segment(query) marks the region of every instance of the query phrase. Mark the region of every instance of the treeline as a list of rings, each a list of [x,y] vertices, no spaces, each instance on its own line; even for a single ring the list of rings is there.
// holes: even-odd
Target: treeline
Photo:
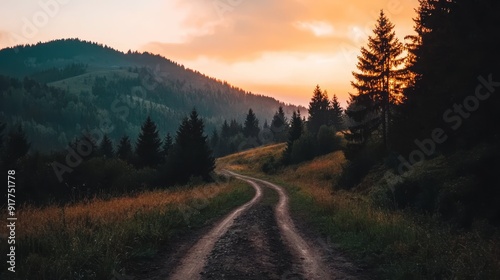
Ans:
[[[244,112],[250,108],[259,108],[256,112],[262,119],[270,119],[280,103],[273,99],[243,93],[234,95],[229,85],[218,89],[206,88],[202,90],[191,87],[186,81],[164,79],[160,80],[157,72],[147,68],[130,68],[130,75],[112,73],[100,76],[87,73],[66,84],[59,82],[48,85],[28,77],[21,80],[0,75],[0,117],[9,124],[21,124],[29,139],[35,139],[32,148],[43,152],[55,151],[66,145],[72,138],[81,134],[83,130],[99,127],[103,119],[113,124],[113,131],[109,132],[109,137],[117,142],[124,133],[136,139],[144,115],[149,115],[154,119],[158,120],[157,125],[163,131],[174,132],[179,122],[195,105],[199,114],[204,117],[206,126],[210,130],[221,125],[224,119],[234,119],[240,122],[244,121]],[[283,106],[284,110],[293,111],[296,106]]]
[[[30,145],[21,127],[17,126],[6,133],[4,123],[0,124],[0,166],[2,170],[14,169],[18,175],[17,180],[17,198],[20,203],[29,201],[38,204],[53,202],[72,202],[97,196],[106,197],[134,192],[152,188],[171,187],[175,185],[184,185],[190,182],[212,181],[215,162],[204,129],[204,123],[194,108],[189,116],[183,119],[174,137],[167,133],[162,140],[156,125],[149,116],[141,127],[141,132],[134,144],[126,135],[115,145],[105,133],[100,140],[98,135],[87,133],[69,143],[66,150],[47,154],[36,152],[28,154]]]
[[[284,142],[287,140],[287,136],[289,129],[289,124],[282,106],[280,106],[273,116],[270,125],[266,119],[262,126],[259,125],[259,120],[253,110],[250,107],[243,124],[234,119],[229,121],[225,120],[219,130],[216,127],[211,134],[210,143],[215,155],[219,157],[267,144]]]
[[[73,63],[60,68],[54,67],[34,73],[35,74],[30,75],[31,78],[41,83],[48,83],[61,80],[72,77],[80,75],[86,73],[86,69],[88,66],[81,63]]]

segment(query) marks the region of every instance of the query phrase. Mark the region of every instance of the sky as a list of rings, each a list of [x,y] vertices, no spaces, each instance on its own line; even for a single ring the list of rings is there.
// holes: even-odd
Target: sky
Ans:
[[[364,46],[375,25],[379,13],[382,9],[395,25],[396,36],[404,43],[404,37],[413,33],[413,19],[419,0],[353,0],[349,1],[329,0],[149,0],[142,1],[122,0],[38,0],[30,1],[0,0],[0,48],[21,44],[42,42],[64,38],[78,38],[105,44],[121,51],[135,50],[156,53],[212,77],[226,81],[245,90],[274,97],[287,103],[307,105],[317,84],[331,96],[335,93],[344,105],[349,92],[354,92],[350,84],[360,50]]]

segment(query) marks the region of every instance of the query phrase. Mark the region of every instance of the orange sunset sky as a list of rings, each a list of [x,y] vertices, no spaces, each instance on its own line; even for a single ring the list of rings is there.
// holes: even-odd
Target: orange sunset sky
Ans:
[[[337,93],[343,104],[352,90],[350,83],[360,49],[364,45],[374,26],[378,13],[382,8],[396,27],[396,33],[402,42],[405,36],[413,33],[413,19],[418,0],[354,0],[350,1],[322,0],[309,1],[301,0],[155,0],[136,1],[126,0],[44,0],[34,1],[2,0],[0,4],[0,49],[22,43],[33,43],[63,38],[78,38],[105,44],[121,51],[136,50],[157,53],[188,67],[255,93],[268,95],[289,103],[307,105],[316,84],[327,90],[330,96]]]

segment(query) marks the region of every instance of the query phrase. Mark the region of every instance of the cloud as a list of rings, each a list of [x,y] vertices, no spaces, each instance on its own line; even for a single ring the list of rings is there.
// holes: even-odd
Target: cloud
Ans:
[[[303,30],[307,30],[312,32],[315,36],[320,37],[329,37],[334,35],[334,28],[330,23],[322,21],[314,21],[306,22],[300,21],[296,23],[296,27]]]
[[[202,1],[178,1],[177,6],[188,13],[180,27],[185,32],[182,42],[166,42],[156,41],[145,44],[141,49],[163,54],[173,59],[186,61],[206,57],[222,60],[226,62],[257,59],[265,53],[282,51],[293,52],[322,52],[335,50],[342,51],[342,45],[349,44],[359,45],[371,32],[381,9],[385,9],[389,17],[402,17],[411,18],[408,12],[413,12],[413,6],[407,5],[417,0],[381,0],[368,2],[360,0],[352,1],[348,3],[339,1],[319,0],[313,3],[302,0],[277,0],[273,1],[261,0],[226,0]]]

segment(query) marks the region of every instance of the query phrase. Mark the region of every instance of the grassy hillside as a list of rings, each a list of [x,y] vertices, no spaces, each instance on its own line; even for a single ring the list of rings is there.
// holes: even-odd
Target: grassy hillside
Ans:
[[[225,168],[268,179],[286,187],[291,196],[292,210],[297,219],[305,220],[325,236],[325,242],[331,242],[350,255],[352,259],[357,260],[374,271],[376,277],[382,279],[500,279],[500,235],[498,230],[480,222],[468,230],[460,229],[442,221],[439,217],[402,210],[393,211],[380,206],[380,191],[383,187],[381,179],[386,171],[383,167],[374,167],[355,189],[350,191],[338,190],[337,184],[346,161],[342,152],[335,152],[302,164],[286,167],[273,176],[266,175],[260,170],[269,157],[279,158],[285,146],[282,144],[260,148],[219,159],[218,168]],[[442,158],[436,158],[427,162],[411,175],[417,178],[436,170],[442,170],[447,161]],[[442,176],[443,181],[452,179]]]
[[[174,246],[173,241],[180,236],[212,222],[234,208],[250,200],[254,191],[247,185],[239,181],[228,181],[180,189],[145,192],[136,196],[115,198],[108,200],[96,199],[63,207],[53,206],[42,208],[37,208],[25,205],[16,212],[20,226],[17,230],[16,243],[16,275],[21,279],[120,279],[120,274],[125,279],[129,279],[125,268],[137,267],[136,262],[150,260],[161,251]],[[4,263],[0,279],[12,279],[12,273],[8,272]],[[1,239],[0,248],[1,252],[8,252],[6,240]]]

